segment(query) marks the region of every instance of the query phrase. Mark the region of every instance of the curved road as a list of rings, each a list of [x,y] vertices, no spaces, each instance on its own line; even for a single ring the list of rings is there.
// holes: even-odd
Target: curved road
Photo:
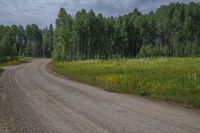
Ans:
[[[9,101],[9,105],[13,112],[16,123],[20,133],[100,133],[200,133],[200,112],[158,102],[152,101],[134,96],[132,96],[107,92],[99,89],[63,78],[52,73],[47,67],[51,60],[49,59],[37,59],[29,63],[8,68],[5,71],[2,78],[4,88],[8,95]]]

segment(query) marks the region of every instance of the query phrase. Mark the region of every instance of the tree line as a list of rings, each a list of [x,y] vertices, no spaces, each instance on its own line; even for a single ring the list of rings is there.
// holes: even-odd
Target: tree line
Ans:
[[[56,19],[55,30],[51,24],[49,27],[42,30],[36,25],[29,25],[24,28],[21,26],[0,26],[0,56],[7,57],[7,56],[16,55],[35,56],[52,57],[57,60],[74,60],[97,59],[122,58],[147,57],[157,57],[161,56],[178,57],[196,57],[200,56],[200,3],[196,3],[192,2],[188,4],[180,3],[172,3],[167,6],[162,6],[155,11],[151,11],[147,15],[135,9],[131,12],[127,14],[114,17],[106,17],[101,14],[102,13],[96,14],[93,10],[87,11],[83,9],[79,11],[73,16],[67,13],[66,9],[61,8]]]
[[[162,6],[154,12],[153,11],[147,14],[143,14],[136,9],[134,11],[122,16],[114,17],[105,17],[100,13],[96,15],[91,9],[88,13],[85,9],[78,11],[74,17],[69,14],[62,7],[60,10],[56,22],[55,36],[56,42],[54,53],[54,58],[60,60],[92,59],[105,58],[127,58],[136,57],[169,56],[186,56],[195,57],[200,55],[200,4],[192,2],[188,4],[178,3],[172,3],[168,6]]]
[[[14,59],[19,56],[24,56],[43,57],[51,57],[54,45],[54,30],[52,25],[49,26],[49,27],[42,30],[35,24],[31,24],[33,25],[28,25],[24,28],[23,26],[18,26],[14,25],[10,26],[5,26],[1,25],[0,28],[0,62],[3,62],[9,59]]]

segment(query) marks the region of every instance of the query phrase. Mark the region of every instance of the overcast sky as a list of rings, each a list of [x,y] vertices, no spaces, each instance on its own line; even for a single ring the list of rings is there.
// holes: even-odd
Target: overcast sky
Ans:
[[[124,14],[131,11],[135,8],[137,8],[141,11],[145,13],[156,9],[162,5],[166,5],[170,3],[171,2],[176,2],[177,0],[0,0],[0,24],[9,25],[13,24],[22,25],[33,24],[31,23],[37,24],[42,28],[50,24],[54,24],[55,20],[56,17],[60,7],[64,7],[70,14],[74,15],[76,11],[81,9],[83,8],[88,9],[86,10],[92,9],[96,12],[100,12],[107,16],[111,16],[111,15],[115,16],[120,14]],[[200,2],[200,0],[178,0],[180,2],[188,3],[192,1],[196,2]]]

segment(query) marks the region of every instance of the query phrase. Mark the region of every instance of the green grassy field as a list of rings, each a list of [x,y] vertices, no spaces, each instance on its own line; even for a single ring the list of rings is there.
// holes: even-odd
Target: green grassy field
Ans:
[[[89,61],[69,62],[53,62],[52,65],[53,70],[59,73],[69,77],[76,80],[89,84],[101,87],[109,91],[122,93],[126,93],[149,97],[154,99],[158,99],[166,101],[171,101],[188,105],[191,105],[195,107],[200,107],[200,58],[159,58],[155,59],[143,59],[117,60],[104,61],[98,60]]]

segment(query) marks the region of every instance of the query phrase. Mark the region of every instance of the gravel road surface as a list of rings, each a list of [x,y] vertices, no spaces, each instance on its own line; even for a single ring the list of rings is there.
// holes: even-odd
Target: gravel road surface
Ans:
[[[55,74],[48,69],[48,65],[51,60],[49,59],[37,59],[29,63],[7,68],[1,78],[0,91],[1,108],[0,109],[0,120],[6,120],[0,123],[0,132],[38,133],[200,133],[200,115],[199,110],[194,110],[167,104],[167,103],[153,101],[142,98],[136,96],[132,96],[107,92],[100,89],[63,78]],[[2,118],[7,116],[4,110],[8,110],[10,119]],[[2,127],[12,125],[11,128]],[[11,124],[5,124],[5,121],[9,123]]]

